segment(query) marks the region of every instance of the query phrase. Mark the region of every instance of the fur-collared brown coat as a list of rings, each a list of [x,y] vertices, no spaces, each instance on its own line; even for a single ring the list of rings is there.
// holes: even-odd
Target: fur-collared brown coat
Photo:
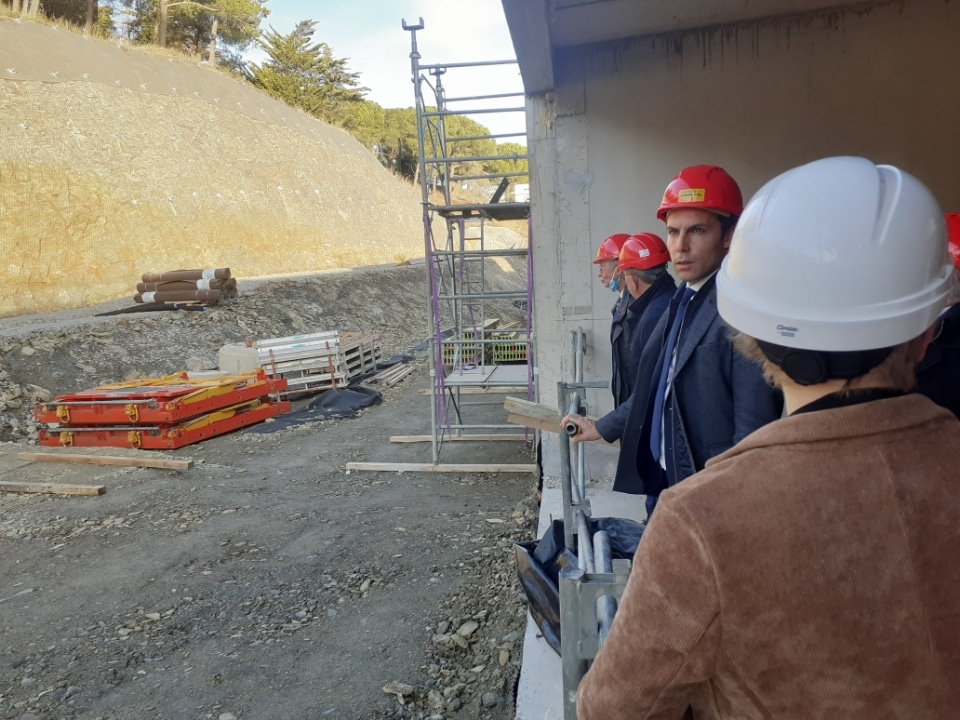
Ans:
[[[706,469],[664,493],[642,541],[611,634],[578,690],[578,720],[614,720],[618,718],[679,719],[692,707],[694,718],[802,720],[948,720],[960,717],[960,421],[918,394],[790,416],[765,426],[707,464]]]

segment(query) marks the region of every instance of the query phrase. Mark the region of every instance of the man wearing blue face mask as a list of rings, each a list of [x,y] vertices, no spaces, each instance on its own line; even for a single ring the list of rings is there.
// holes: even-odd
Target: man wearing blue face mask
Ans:
[[[631,298],[622,286],[622,281],[618,269],[620,251],[630,235],[625,233],[617,233],[606,238],[599,247],[596,259],[592,262],[598,266],[598,276],[603,286],[619,294],[612,310],[611,343],[612,374],[611,379],[611,390],[614,400],[614,406],[617,407],[629,397],[628,385],[633,378],[626,375],[632,370],[624,368],[635,368],[636,363],[624,363],[622,357],[618,357],[618,346],[617,339],[624,335],[624,326],[627,320],[627,313]]]

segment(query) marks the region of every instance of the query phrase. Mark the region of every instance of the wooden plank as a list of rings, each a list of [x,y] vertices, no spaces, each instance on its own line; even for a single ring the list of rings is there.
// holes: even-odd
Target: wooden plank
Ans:
[[[28,461],[112,465],[182,470],[189,469],[193,463],[192,459],[183,459],[113,456],[47,452],[20,452],[17,457]]]
[[[365,462],[352,462],[346,464],[346,470],[408,472],[430,472],[441,473],[445,472],[482,473],[501,472],[536,473],[536,464],[446,464],[414,463],[387,463]]]
[[[32,483],[0,481],[0,492],[37,493],[47,493],[77,495],[103,495],[106,491],[105,487],[101,485],[79,485],[48,483]]]
[[[384,382],[388,387],[392,387],[413,372],[415,368],[407,365],[405,369],[385,379]]]
[[[555,428],[559,428],[559,424],[561,417],[556,407],[539,403],[537,403],[514,397],[508,396],[504,402],[504,408],[510,413],[536,418],[545,422],[553,422]]]
[[[524,435],[512,433],[494,434],[457,435],[444,437],[441,442],[476,441],[480,442],[495,441],[526,441],[528,438]],[[432,442],[434,436],[428,435],[410,435],[406,436],[390,436],[390,442],[395,443],[409,443]]]
[[[527,386],[501,386],[492,385],[484,387],[463,387],[458,390],[462,394],[501,394],[527,392]],[[428,388],[422,388],[417,391],[419,395],[430,395],[432,391]]]
[[[522,426],[547,432],[556,433],[560,433],[559,420],[545,420],[541,418],[532,417],[515,413],[509,413],[507,419],[508,422]]]

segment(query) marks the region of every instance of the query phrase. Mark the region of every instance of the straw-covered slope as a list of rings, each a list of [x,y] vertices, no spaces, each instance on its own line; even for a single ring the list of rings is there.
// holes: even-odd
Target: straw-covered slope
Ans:
[[[0,276],[0,316],[85,305],[132,293],[142,272],[188,267],[230,267],[237,277],[385,263],[422,254],[423,236],[419,191],[395,178],[349,135],[275,101],[247,85],[196,64],[150,54],[31,22],[0,19]]]

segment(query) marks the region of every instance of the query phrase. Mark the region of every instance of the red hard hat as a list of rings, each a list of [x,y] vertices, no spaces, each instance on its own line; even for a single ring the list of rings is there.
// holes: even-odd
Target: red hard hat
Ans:
[[[739,216],[744,208],[740,188],[736,182],[722,167],[707,165],[696,165],[684,169],[670,182],[665,191],[657,215],[658,220],[665,221],[667,213],[672,210],[682,208],[696,208],[706,210],[727,216]]]
[[[611,260],[618,260],[620,251],[624,243],[631,235],[624,233],[619,233],[610,236],[603,241],[598,250],[596,258],[592,263],[597,264]]]
[[[629,237],[624,244],[619,256],[618,270],[623,270],[629,268],[644,270],[653,268],[669,262],[670,258],[666,245],[660,237],[653,233],[645,232]]]
[[[948,245],[950,255],[956,268],[960,271],[960,213],[946,213],[945,218],[947,227]]]

